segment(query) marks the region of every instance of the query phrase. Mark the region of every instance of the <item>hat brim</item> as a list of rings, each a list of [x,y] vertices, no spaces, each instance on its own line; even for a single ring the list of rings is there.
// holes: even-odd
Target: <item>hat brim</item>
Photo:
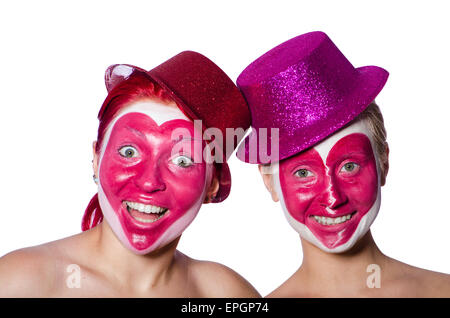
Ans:
[[[231,188],[231,175],[229,167],[227,163],[222,163],[220,164],[215,164],[219,183],[219,187],[218,191],[215,196],[212,200],[211,202],[214,203],[218,203],[224,201],[228,196],[230,192]]]
[[[259,134],[258,129],[253,127],[250,133],[239,146],[236,155],[239,160],[253,164],[266,164],[282,160],[294,155],[311,147],[323,140],[348,124],[353,120],[370,105],[383,88],[387,80],[389,73],[382,68],[375,66],[366,66],[355,69],[358,72],[356,84],[349,95],[343,100],[334,109],[338,110],[328,117],[313,123],[307,128],[303,127],[297,130],[291,131],[289,136],[284,135],[280,132],[279,138],[267,138],[267,149],[260,149]],[[267,150],[278,148],[278,155],[273,158],[260,155],[267,153]],[[269,129],[274,127],[264,127]]]

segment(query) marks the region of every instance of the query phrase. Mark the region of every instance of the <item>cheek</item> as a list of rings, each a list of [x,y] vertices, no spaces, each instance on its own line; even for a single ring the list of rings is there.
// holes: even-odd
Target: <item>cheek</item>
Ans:
[[[373,163],[367,167],[357,176],[356,176],[349,181],[342,181],[339,183],[339,187],[343,193],[345,193],[348,199],[356,205],[360,206],[364,210],[370,208],[376,199],[377,195],[378,187],[378,180],[375,163]]]
[[[300,186],[297,181],[292,176],[281,173],[280,176],[280,184],[283,196],[288,212],[295,218],[299,221],[303,223],[305,222],[305,214],[308,209],[311,205],[316,197],[322,190],[322,186],[318,182],[312,185],[306,186]]]
[[[180,210],[185,210],[192,206],[197,202],[204,191],[206,182],[205,178],[206,176],[206,168],[203,164],[191,169],[189,168],[168,168],[163,175],[163,179],[172,198],[175,206],[179,207]]]
[[[105,165],[105,169],[102,171],[108,171],[108,173],[103,175],[106,184],[110,186],[115,186],[113,185],[119,186],[124,183],[128,181],[134,174],[132,170],[119,165]]]
[[[287,193],[286,200],[287,206],[289,210],[298,213],[303,213],[305,212],[312,201],[314,199],[315,195],[314,191],[302,189],[303,188],[299,189],[293,189],[293,191]]]
[[[106,193],[112,193],[116,194],[136,173],[136,167],[128,166],[114,158],[116,154],[112,150],[107,148],[103,156],[100,166],[100,172],[99,170],[101,184]]]

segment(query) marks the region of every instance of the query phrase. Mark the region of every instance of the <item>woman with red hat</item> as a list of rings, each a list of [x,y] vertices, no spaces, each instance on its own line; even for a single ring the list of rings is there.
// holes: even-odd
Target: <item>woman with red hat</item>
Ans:
[[[226,162],[233,149],[227,152],[221,151],[218,135],[213,140],[207,133],[207,129],[215,129],[228,141],[227,128],[246,129],[250,126],[249,110],[239,90],[221,69],[208,59],[198,53],[186,51],[179,54],[148,72],[132,65],[114,65],[108,68],[105,77],[108,94],[99,113],[98,139],[93,146],[94,181],[98,184],[98,192],[89,203],[82,221],[82,233],[53,242],[12,252],[0,259],[0,296],[69,297],[258,297],[258,293],[247,281],[230,269],[217,263],[194,260],[176,250],[181,234],[194,219],[203,203],[223,201],[229,194],[231,182],[229,169]]]
[[[260,164],[260,169],[264,182],[274,201],[279,201],[289,223],[300,235],[303,253],[303,263],[295,273],[269,296],[274,297],[395,297],[450,296],[450,275],[428,271],[405,264],[386,256],[379,250],[372,237],[370,227],[379,212],[381,197],[381,188],[385,183],[389,167],[388,158],[389,151],[382,115],[374,100],[383,87],[388,77],[388,72],[376,66],[354,68],[324,32],[311,32],[289,40],[266,53],[252,63],[242,72],[237,81],[238,86],[244,93],[252,114],[252,132],[238,149],[237,157],[246,162]]]

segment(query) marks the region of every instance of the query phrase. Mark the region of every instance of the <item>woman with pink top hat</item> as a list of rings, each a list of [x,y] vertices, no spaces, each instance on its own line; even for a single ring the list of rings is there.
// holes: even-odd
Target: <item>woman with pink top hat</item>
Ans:
[[[208,129],[213,129],[228,141],[227,128],[246,130],[250,125],[250,114],[244,99],[235,85],[222,70],[207,58],[195,52],[185,51],[149,71],[130,65],[113,65],[106,70],[105,78],[108,94],[99,112],[98,139],[93,145],[93,160],[94,180],[99,188],[87,207],[82,222],[82,233],[53,242],[12,252],[0,259],[0,296],[43,297],[259,297],[258,293],[246,280],[230,269],[217,263],[193,260],[175,249],[183,232],[194,219],[203,203],[220,202],[227,198],[231,185],[230,171],[226,162],[235,146],[226,153],[216,146],[224,140],[212,139]]]
[[[274,297],[393,297],[450,296],[450,275],[424,270],[408,265],[384,255],[378,248],[371,235],[370,228],[380,209],[381,187],[385,184],[389,166],[388,159],[389,149],[382,115],[374,100],[387,81],[388,71],[376,66],[354,67],[339,50],[324,32],[311,32],[286,41],[263,55],[249,65],[239,76],[237,82],[249,105],[252,118],[252,132],[239,147],[237,157],[243,161],[259,165],[263,180],[274,201],[279,201],[289,223],[300,236],[303,253],[303,262],[298,270],[269,296]]]

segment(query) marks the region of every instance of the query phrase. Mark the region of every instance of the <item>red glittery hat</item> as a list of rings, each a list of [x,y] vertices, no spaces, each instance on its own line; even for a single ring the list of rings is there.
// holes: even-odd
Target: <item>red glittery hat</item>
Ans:
[[[227,149],[222,152],[224,159],[223,163],[215,163],[220,185],[213,202],[220,202],[227,198],[231,187],[231,177],[228,165],[226,162],[243,137],[232,134],[227,135],[227,128],[237,129],[242,128],[245,132],[250,126],[250,113],[244,98],[232,80],[213,62],[201,54],[191,51],[184,51],[149,71],[130,65],[119,64],[110,66],[105,73],[105,82],[108,91],[127,78],[134,72],[143,72],[160,85],[175,101],[185,114],[193,120],[202,120],[203,129],[212,128],[218,128],[224,137],[223,145],[227,145],[227,139],[235,140],[232,149]]]

